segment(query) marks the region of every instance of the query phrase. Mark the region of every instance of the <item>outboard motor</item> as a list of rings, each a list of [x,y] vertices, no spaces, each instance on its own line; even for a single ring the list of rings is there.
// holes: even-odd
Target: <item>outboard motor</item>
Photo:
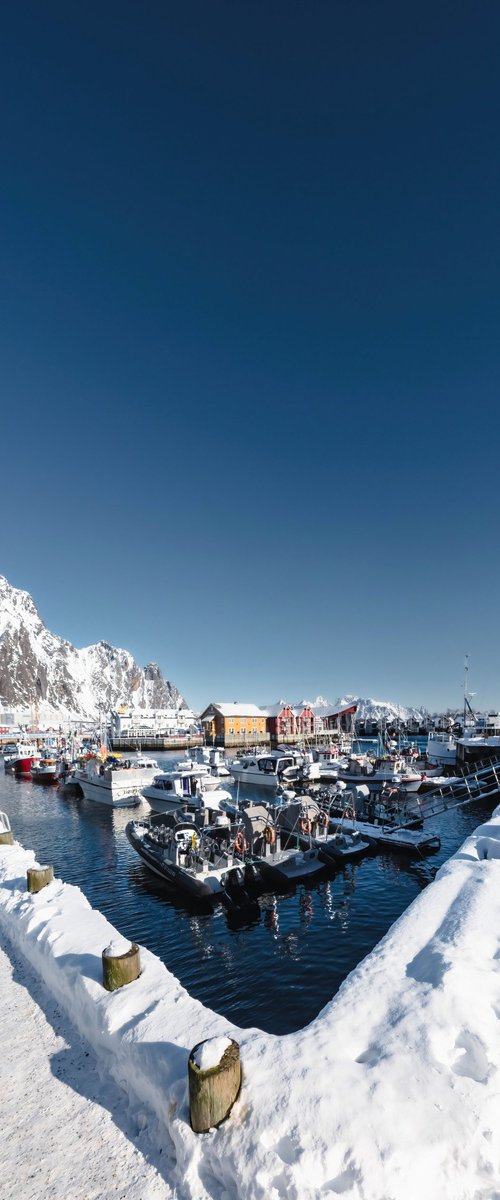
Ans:
[[[225,894],[235,905],[240,905],[249,899],[248,894],[245,889],[244,885],[245,881],[243,871],[238,867],[234,867],[227,873],[225,884]]]
[[[264,882],[261,872],[256,864],[246,863],[244,870],[244,881],[247,892],[252,896],[256,896],[258,892],[262,890],[264,886]]]

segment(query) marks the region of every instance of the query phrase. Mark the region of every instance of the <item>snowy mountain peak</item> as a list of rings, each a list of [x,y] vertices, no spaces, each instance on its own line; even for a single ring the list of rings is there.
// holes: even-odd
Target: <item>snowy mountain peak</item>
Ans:
[[[104,706],[107,711],[122,705],[138,709],[185,707],[185,702],[175,686],[165,681],[157,663],[150,663],[143,670],[128,651],[115,647],[104,641],[79,649],[47,629],[29,593],[13,587],[4,576],[0,576],[0,706],[10,708],[37,706],[41,714],[46,716],[68,714],[78,717],[96,718]]]

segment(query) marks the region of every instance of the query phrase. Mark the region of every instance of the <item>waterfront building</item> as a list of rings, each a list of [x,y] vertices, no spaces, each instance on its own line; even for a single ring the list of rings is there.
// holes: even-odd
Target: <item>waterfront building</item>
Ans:
[[[316,720],[314,711],[309,704],[302,702],[300,704],[292,706],[296,725],[296,733],[301,737],[306,739],[313,736],[316,731]]]
[[[248,703],[227,703],[211,702],[201,714],[200,719],[207,743],[222,745],[234,745],[264,743],[270,739],[266,728],[267,712],[261,709],[257,705]]]
[[[267,729],[270,735],[272,741],[281,742],[296,736],[297,730],[297,720],[295,712],[291,705],[281,699],[277,704],[269,706],[264,710],[267,714]]]
[[[148,734],[161,736],[181,732],[190,732],[197,719],[192,710],[187,708],[145,709],[130,709],[122,706],[111,714],[113,738],[118,739],[124,737],[143,736]]]

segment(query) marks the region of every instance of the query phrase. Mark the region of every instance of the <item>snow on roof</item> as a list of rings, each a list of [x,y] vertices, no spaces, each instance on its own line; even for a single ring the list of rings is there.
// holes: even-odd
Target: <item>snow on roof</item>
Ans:
[[[267,706],[260,711],[264,712],[268,716],[276,716],[280,714],[285,708],[293,708],[287,701],[281,701],[276,704]]]
[[[218,711],[222,716],[233,717],[257,716],[261,717],[266,715],[264,711],[255,704],[223,703],[214,703],[209,707]]]

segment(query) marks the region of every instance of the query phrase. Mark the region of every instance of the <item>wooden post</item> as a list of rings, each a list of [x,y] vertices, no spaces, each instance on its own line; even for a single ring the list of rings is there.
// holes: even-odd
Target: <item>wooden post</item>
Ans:
[[[13,845],[14,839],[12,830],[0,830],[0,845]]]
[[[37,893],[54,879],[54,870],[52,865],[33,868],[28,868],[27,873],[27,888],[30,893]]]
[[[113,944],[102,952],[103,985],[106,990],[112,991],[134,981],[140,976],[141,970],[139,946],[133,942],[124,953],[113,953]]]
[[[191,1126],[194,1132],[201,1133],[217,1126],[227,1118],[239,1093],[241,1082],[241,1069],[239,1045],[233,1040],[228,1038],[220,1039],[214,1038],[198,1044],[192,1049],[188,1062],[188,1073]],[[214,1065],[203,1068],[203,1048],[208,1048],[208,1061],[211,1062],[210,1043],[222,1043],[222,1053],[219,1061]],[[197,1065],[200,1060],[202,1065]]]

